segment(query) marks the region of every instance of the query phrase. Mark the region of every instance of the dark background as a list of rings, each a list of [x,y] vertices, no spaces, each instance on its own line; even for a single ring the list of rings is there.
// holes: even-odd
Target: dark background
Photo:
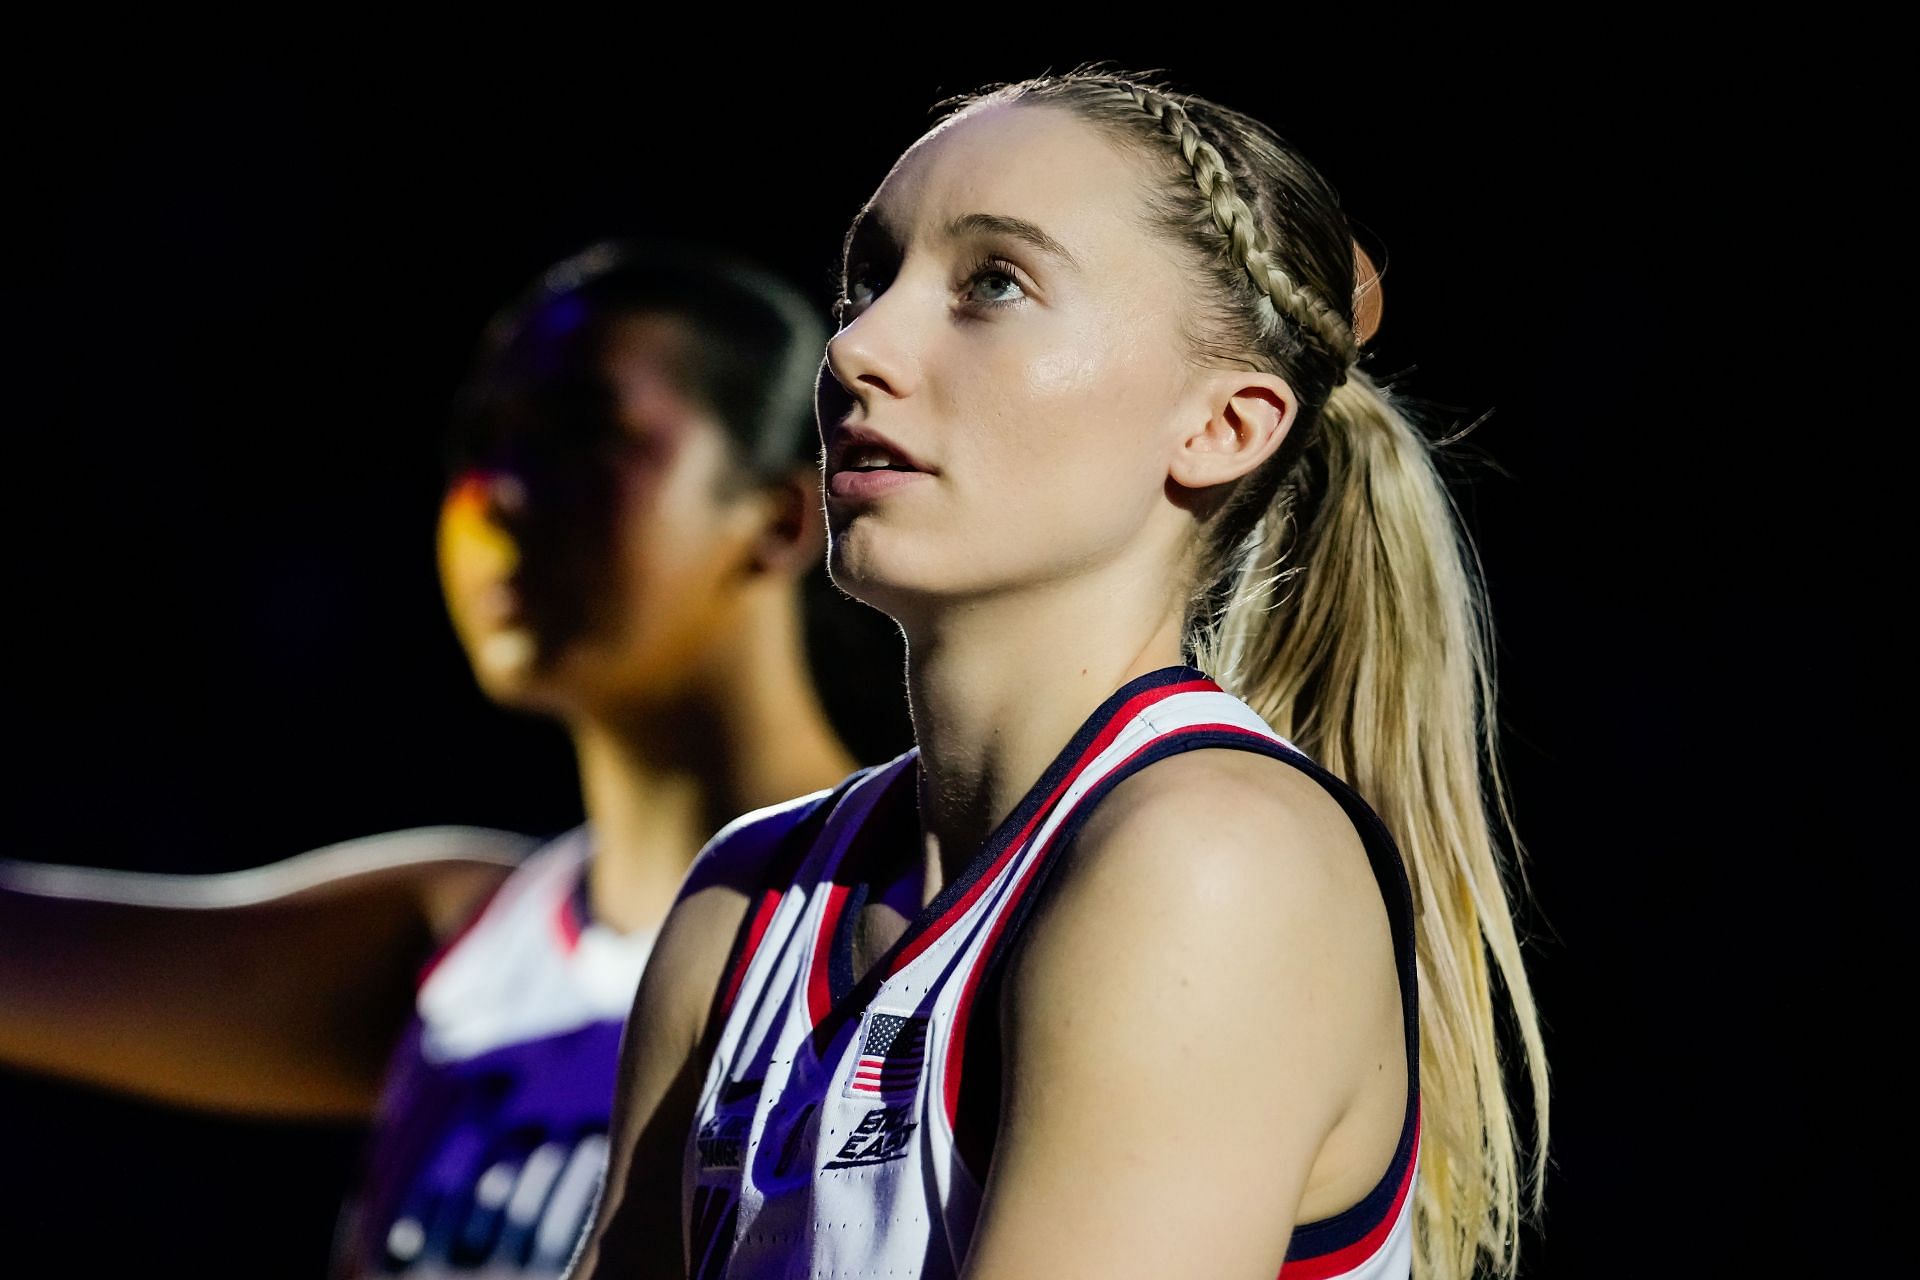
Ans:
[[[1544,1230],[1528,1237],[1528,1276],[1661,1274],[1756,1247],[1773,1266],[1796,1261],[1837,1180],[1809,1179],[1819,1125],[1798,1051],[1822,985],[1808,923],[1826,915],[1849,849],[1819,789],[1790,764],[1796,745],[1844,739],[1860,672],[1840,661],[1851,623],[1801,620],[1854,585],[1814,549],[1841,513],[1791,460],[1806,419],[1787,393],[1807,308],[1777,285],[1786,182],[1752,160],[1780,135],[1728,47],[1527,36],[1524,55],[1343,37],[1300,53],[1266,35],[1179,49],[1159,36],[1044,41],[953,35],[904,54],[892,30],[860,28],[757,56],[722,43],[597,49],[599,32],[488,61],[432,45],[296,59],[284,43],[247,60],[124,57],[35,69],[26,51],[6,89],[12,259],[5,273],[8,616],[6,855],[135,868],[204,872],[252,865],[342,838],[417,824],[469,821],[551,833],[579,819],[569,757],[557,730],[495,711],[474,690],[440,609],[432,552],[444,414],[479,326],[544,265],[605,234],[657,232],[727,246],[786,271],[823,301],[845,223],[946,93],[1100,56],[1152,67],[1272,122],[1324,167],[1387,260],[1385,321],[1371,365],[1433,405],[1442,428],[1488,416],[1450,465],[1489,580],[1501,644],[1501,721],[1534,902],[1523,918],[1555,1071],[1553,1160]],[[0,1075],[0,1258],[68,1259],[79,1274],[318,1275],[358,1134],[168,1112],[18,1075]],[[1788,1168],[1781,1217],[1749,1232],[1749,1181]]]

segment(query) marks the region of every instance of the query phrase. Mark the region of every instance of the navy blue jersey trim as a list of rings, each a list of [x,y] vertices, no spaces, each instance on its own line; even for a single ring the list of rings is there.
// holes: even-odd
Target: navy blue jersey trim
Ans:
[[[850,886],[832,937],[829,941],[828,980],[831,1003],[838,1004],[854,986],[852,958],[853,941],[858,920],[871,892],[870,883],[862,881]]]
[[[862,776],[864,772],[851,777],[820,799],[802,820],[781,837],[776,854],[768,860],[767,870],[754,890],[756,895],[775,888],[783,892],[792,886],[795,877],[819,838],[833,810]]]
[[[1091,789],[1051,841],[1051,852],[1032,873],[1035,879],[1015,907],[991,955],[986,955],[978,999],[997,1009],[1006,964],[1052,873],[1106,794],[1123,781],[1155,761],[1191,750],[1222,747],[1251,751],[1278,759],[1313,778],[1339,802],[1361,837],[1388,913],[1403,1006],[1403,1033],[1407,1053],[1408,1095],[1400,1138],[1385,1174],[1361,1201],[1334,1216],[1294,1228],[1287,1255],[1289,1260],[1320,1256],[1355,1244],[1376,1228],[1396,1197],[1415,1148],[1418,1108],[1418,1003],[1411,890],[1398,849],[1381,820],[1349,785],[1302,754],[1280,742],[1243,733],[1214,730],[1172,731]]]
[[[977,883],[1018,832],[1022,830],[1124,704],[1145,691],[1169,685],[1211,678],[1188,666],[1169,666],[1135,678],[1108,696],[1088,717],[1014,809],[995,829],[959,876],[945,885],[935,899],[927,905],[883,956],[879,958],[843,1000],[836,990],[834,1004],[813,1032],[815,1049],[822,1052],[848,1020],[863,1008],[884,981],[892,956],[909,946]],[[913,775],[918,778],[918,755],[915,749]]]
[[[1415,1151],[1417,1131],[1417,1079],[1416,1075],[1396,1150],[1385,1174],[1361,1201],[1336,1215],[1294,1227],[1285,1259],[1295,1261],[1319,1257],[1342,1250],[1364,1239],[1380,1225],[1393,1206]]]

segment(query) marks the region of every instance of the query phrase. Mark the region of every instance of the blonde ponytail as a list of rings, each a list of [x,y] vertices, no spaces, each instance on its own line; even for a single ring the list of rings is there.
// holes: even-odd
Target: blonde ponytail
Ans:
[[[1420,996],[1420,1068],[1424,1132],[1416,1206],[1420,1276],[1468,1277],[1482,1249],[1498,1274],[1512,1272],[1524,1183],[1536,1208],[1544,1171],[1548,1102],[1544,1047],[1503,884],[1499,833],[1511,834],[1496,765],[1490,648],[1474,564],[1426,441],[1380,387],[1357,369],[1332,394],[1292,478],[1255,529],[1207,656],[1216,675],[1307,753],[1350,782],[1380,815],[1399,843],[1414,892]],[[1522,1169],[1500,1061],[1492,979],[1495,969],[1507,993],[1532,1083],[1535,1147],[1530,1169]]]

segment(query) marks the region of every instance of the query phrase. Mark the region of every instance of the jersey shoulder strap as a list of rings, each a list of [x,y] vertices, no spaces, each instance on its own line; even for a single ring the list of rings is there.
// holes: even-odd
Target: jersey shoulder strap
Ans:
[[[781,900],[841,799],[875,768],[856,771],[836,787],[743,816],[718,832],[697,860],[680,892],[681,899],[703,889],[723,885],[743,891],[750,902],[729,952],[707,1026],[716,1035],[733,1003],[750,963]]]

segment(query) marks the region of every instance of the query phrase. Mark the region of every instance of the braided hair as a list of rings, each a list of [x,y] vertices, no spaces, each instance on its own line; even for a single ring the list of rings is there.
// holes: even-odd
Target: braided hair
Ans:
[[[1232,257],[1259,290],[1261,311],[1273,310],[1297,326],[1332,358],[1350,366],[1359,354],[1350,322],[1309,285],[1297,283],[1271,250],[1255,212],[1243,198],[1220,150],[1205,138],[1185,108],[1174,98],[1134,82],[1116,86],[1140,111],[1155,121],[1176,144],[1200,192],[1205,196],[1213,220],[1227,240]]]

